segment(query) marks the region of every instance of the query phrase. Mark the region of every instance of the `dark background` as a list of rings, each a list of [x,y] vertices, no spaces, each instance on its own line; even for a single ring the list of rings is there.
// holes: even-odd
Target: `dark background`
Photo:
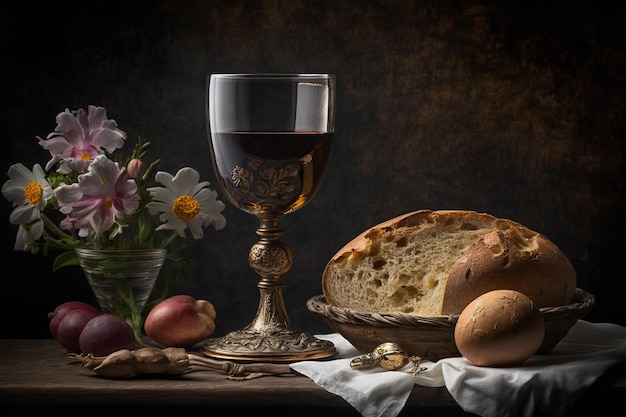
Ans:
[[[547,2],[531,1],[375,1],[371,0],[199,1],[162,0],[117,2],[10,2],[2,11],[2,172],[15,162],[45,164],[49,156],[36,142],[55,128],[55,116],[66,108],[73,110],[93,104],[103,106],[132,140],[140,135],[154,142],[151,156],[164,158],[160,168],[173,173],[183,166],[192,166],[216,187],[210,159],[204,111],[206,75],[221,72],[329,72],[337,76],[336,139],[327,175],[317,196],[301,210],[283,218],[284,241],[292,247],[295,264],[283,279],[287,309],[294,325],[317,334],[331,331],[322,320],[306,309],[306,300],[321,293],[320,277],[325,264],[338,249],[364,229],[402,213],[424,208],[477,210],[516,220],[548,236],[566,253],[578,273],[578,286],[596,295],[598,301],[587,319],[626,324],[623,295],[623,242],[626,231],[624,134],[626,102],[625,18],[615,2],[594,1]],[[196,272],[187,277],[178,291],[213,301],[218,313],[216,336],[250,323],[258,305],[257,277],[247,265],[247,252],[256,239],[257,220],[231,206],[221,192],[228,224],[222,231],[208,230],[203,241],[189,241],[189,254],[199,263]],[[52,257],[35,256],[12,250],[17,228],[9,224],[10,203],[0,204],[3,219],[0,338],[49,338],[47,312],[69,299],[96,303],[78,267],[51,273]]]

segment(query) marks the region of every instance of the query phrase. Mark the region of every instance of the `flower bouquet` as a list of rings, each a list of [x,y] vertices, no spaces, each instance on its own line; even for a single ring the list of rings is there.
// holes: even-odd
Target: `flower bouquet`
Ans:
[[[199,172],[186,166],[173,175],[156,169],[161,160],[145,163],[150,143],[139,137],[131,153],[125,157],[116,152],[126,144],[127,136],[107,114],[106,108],[90,105],[86,111],[82,108],[76,111],[65,110],[56,116],[57,127],[45,139],[37,137],[40,146],[52,155],[44,168],[36,163],[31,170],[21,163],[10,165],[8,172],[9,179],[2,185],[2,194],[14,205],[8,221],[18,227],[14,249],[35,254],[52,250],[60,251],[53,264],[53,270],[72,265],[80,265],[77,252],[94,251],[132,251],[165,249],[170,267],[170,275],[163,289],[164,296],[173,289],[179,276],[194,265],[192,260],[179,256],[182,246],[178,240],[185,239],[187,229],[195,240],[203,238],[203,228],[212,225],[216,231],[226,226],[226,220],[221,213],[225,207],[207,181],[199,182]],[[141,344],[141,303],[135,304],[134,295],[124,280],[114,280],[119,293],[118,302],[109,305],[110,312],[124,318],[134,329],[138,345]],[[120,272],[126,265],[115,261],[116,257],[108,256],[106,262]],[[92,286],[102,308],[103,299]]]

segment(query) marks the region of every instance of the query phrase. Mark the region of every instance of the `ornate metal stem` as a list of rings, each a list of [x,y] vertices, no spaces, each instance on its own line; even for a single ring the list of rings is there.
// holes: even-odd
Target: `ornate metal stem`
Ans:
[[[260,226],[256,232],[261,238],[250,250],[248,260],[251,268],[262,277],[257,285],[260,291],[259,305],[254,320],[244,329],[231,332],[220,338],[210,339],[203,347],[203,353],[209,356],[218,358],[251,361],[288,362],[329,357],[336,353],[334,346],[331,342],[318,339],[311,335],[291,326],[283,299],[283,288],[280,280],[281,276],[291,269],[293,258],[290,248],[279,239],[282,234],[278,216],[259,216]]]

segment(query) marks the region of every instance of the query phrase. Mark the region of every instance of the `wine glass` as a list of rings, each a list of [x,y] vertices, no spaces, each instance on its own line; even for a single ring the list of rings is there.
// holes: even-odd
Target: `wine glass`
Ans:
[[[259,226],[256,232],[260,239],[250,250],[248,257],[249,266],[262,277],[257,285],[260,291],[258,310],[252,322],[243,329],[230,332],[224,336],[207,340],[202,349],[204,354],[211,357],[249,361],[286,362],[329,357],[337,353],[332,342],[319,339],[291,325],[284,302],[281,276],[291,268],[293,260],[290,248],[279,239],[283,233],[278,222],[283,215],[302,208],[315,194],[325,173],[334,135],[334,114],[335,80],[333,75],[323,74],[212,74],[207,79],[207,121],[210,128],[208,132],[212,159],[219,184],[233,205],[259,219]]]

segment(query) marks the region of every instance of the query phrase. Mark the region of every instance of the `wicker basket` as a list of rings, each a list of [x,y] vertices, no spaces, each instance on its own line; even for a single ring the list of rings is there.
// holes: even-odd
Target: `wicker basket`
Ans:
[[[370,313],[341,308],[328,304],[321,294],[308,300],[307,307],[310,311],[322,315],[330,327],[348,340],[356,348],[363,353],[371,352],[378,345],[385,342],[395,342],[404,347],[410,355],[417,355],[425,359],[435,361],[442,358],[460,356],[454,341],[454,330],[458,315],[428,317],[411,315],[403,313]],[[553,349],[575,323],[590,311],[595,301],[594,295],[577,288],[574,297],[574,303],[565,306],[541,308],[545,324],[545,336],[542,345],[537,353],[544,354]]]

